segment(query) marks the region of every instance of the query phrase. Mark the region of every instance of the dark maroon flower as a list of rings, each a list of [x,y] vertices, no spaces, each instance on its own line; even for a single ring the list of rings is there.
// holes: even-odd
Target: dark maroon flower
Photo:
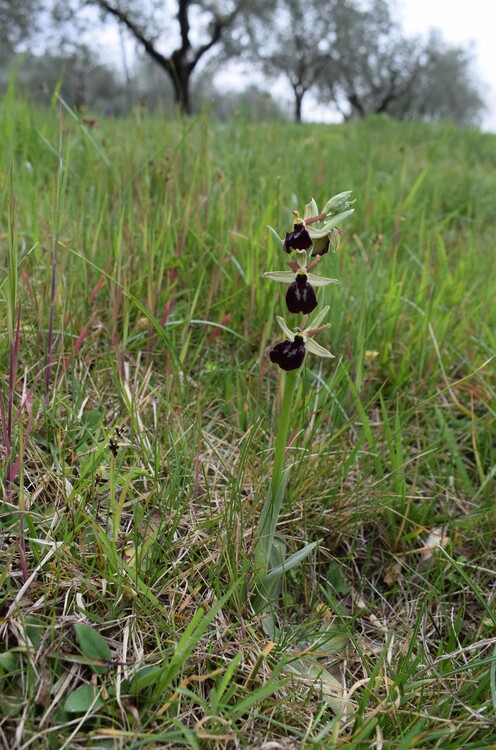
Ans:
[[[271,361],[276,364],[284,370],[289,371],[297,369],[302,365],[305,355],[305,344],[302,336],[295,335],[294,341],[286,340],[280,343],[276,344],[269,354]]]
[[[309,282],[306,274],[299,273],[296,277],[295,281],[289,286],[286,295],[286,302],[289,312],[294,313],[299,313],[310,314],[317,306],[317,300],[315,292],[312,286]]]
[[[295,223],[294,226],[293,231],[287,233],[283,244],[285,252],[290,253],[292,249],[299,250],[308,250],[312,245],[312,241],[308,232],[303,223]]]

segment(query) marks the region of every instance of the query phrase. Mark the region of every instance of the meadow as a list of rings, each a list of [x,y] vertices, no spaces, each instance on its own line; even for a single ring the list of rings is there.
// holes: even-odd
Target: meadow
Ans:
[[[207,111],[192,120],[141,113],[119,120],[78,116],[57,100],[43,111],[19,99],[11,85],[0,110],[0,246],[2,481],[0,512],[0,746],[11,749],[112,748],[247,748],[271,750],[302,748],[482,749],[496,747],[495,470],[496,136],[445,124],[399,123],[382,117],[334,126],[212,121]],[[330,305],[331,328],[318,339],[336,355],[334,360],[306,359],[293,406],[286,460],[291,469],[277,532],[291,553],[314,541],[312,553],[285,574],[270,616],[254,613],[250,596],[254,537],[270,479],[274,425],[280,401],[281,374],[266,355],[281,336],[274,316],[284,314],[284,289],[260,277],[265,271],[283,268],[286,260],[266,225],[284,235],[292,226],[292,213],[314,197],[319,205],[343,190],[353,190],[355,213],[344,223],[340,249],[326,257],[326,272],[341,284],[319,289],[319,303]]]

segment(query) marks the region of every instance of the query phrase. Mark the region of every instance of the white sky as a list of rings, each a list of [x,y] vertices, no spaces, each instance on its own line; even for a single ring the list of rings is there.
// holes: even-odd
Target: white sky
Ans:
[[[482,92],[488,106],[488,111],[484,119],[483,128],[489,130],[496,131],[496,3],[492,0],[412,0],[399,0],[398,5],[404,31],[409,34],[419,33],[423,35],[431,28],[439,29],[444,39],[449,42],[462,44],[466,47],[471,45],[476,62],[474,67],[480,78],[483,85]]]

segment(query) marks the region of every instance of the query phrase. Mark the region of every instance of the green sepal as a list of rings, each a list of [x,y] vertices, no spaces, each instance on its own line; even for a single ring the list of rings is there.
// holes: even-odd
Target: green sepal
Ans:
[[[308,281],[313,285],[311,286],[317,287],[326,286],[332,284],[339,284],[339,280],[323,277],[318,276],[314,274],[307,272],[306,275],[308,277]]]
[[[324,358],[334,358],[334,355],[326,349],[312,339],[307,339],[305,345],[307,350],[311,353],[317,356]]]
[[[287,284],[291,284],[295,279],[295,273],[292,271],[279,271],[274,272],[265,272],[262,277],[269,279],[279,282]]]

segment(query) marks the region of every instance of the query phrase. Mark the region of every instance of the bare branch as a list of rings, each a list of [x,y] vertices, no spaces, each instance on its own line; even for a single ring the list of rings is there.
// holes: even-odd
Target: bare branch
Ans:
[[[130,17],[124,12],[106,0],[93,0],[96,4],[109,14],[113,16],[127,28],[135,38],[143,47],[148,55],[154,59],[158,64],[169,72],[172,68],[171,59],[161,54],[155,47],[153,43]]]

